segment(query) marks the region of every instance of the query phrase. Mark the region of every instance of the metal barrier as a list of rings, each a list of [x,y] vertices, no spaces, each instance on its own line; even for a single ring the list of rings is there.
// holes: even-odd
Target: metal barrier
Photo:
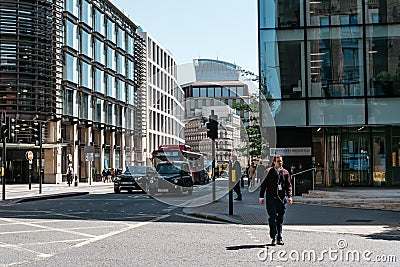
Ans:
[[[315,178],[315,176],[316,168],[311,168],[306,170],[305,170],[291,175],[292,180],[293,194],[291,195],[295,196],[295,179],[297,175],[302,174],[307,172],[312,171],[312,190],[314,190]]]

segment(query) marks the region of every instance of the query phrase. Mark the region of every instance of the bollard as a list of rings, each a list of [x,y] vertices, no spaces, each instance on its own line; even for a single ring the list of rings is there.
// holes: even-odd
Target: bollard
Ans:
[[[74,186],[77,187],[78,185],[78,180],[76,175],[75,177]]]

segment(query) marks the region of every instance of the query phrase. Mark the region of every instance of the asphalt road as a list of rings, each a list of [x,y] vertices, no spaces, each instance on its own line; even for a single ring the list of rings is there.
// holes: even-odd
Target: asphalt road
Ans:
[[[264,225],[239,225],[214,222],[199,218],[193,218],[183,213],[181,208],[163,203],[144,194],[110,194],[95,194],[58,199],[44,200],[0,206],[0,266],[399,266],[400,258],[400,241],[387,239],[375,239],[370,236],[341,233],[335,231],[317,230],[301,223],[285,226],[285,246],[269,246],[268,227]],[[303,206],[290,214],[301,216],[301,211],[306,214],[314,212],[309,206]],[[345,212],[338,208],[337,212]]]

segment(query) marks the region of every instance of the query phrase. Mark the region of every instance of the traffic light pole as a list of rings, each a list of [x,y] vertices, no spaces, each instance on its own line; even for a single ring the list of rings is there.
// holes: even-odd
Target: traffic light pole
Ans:
[[[42,188],[43,176],[44,172],[42,164],[42,155],[43,151],[42,144],[42,124],[39,120],[39,161],[39,194],[43,193],[42,192]]]
[[[5,192],[6,186],[6,176],[5,172],[6,166],[6,139],[4,136],[3,140],[2,159],[2,200],[5,200],[5,196],[6,190]]]
[[[212,196],[213,202],[216,201],[216,193],[215,176],[216,176],[215,173],[216,172],[215,167],[215,139],[212,139],[212,171]]]

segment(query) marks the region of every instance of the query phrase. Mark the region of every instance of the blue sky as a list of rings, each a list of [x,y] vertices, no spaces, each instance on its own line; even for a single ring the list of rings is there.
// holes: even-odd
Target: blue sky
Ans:
[[[257,44],[257,0],[110,0],[114,5],[128,15],[135,24],[139,25],[163,46],[173,54],[177,64],[183,64],[191,62],[194,58],[203,58],[218,59],[239,65],[243,69],[258,73]]]

